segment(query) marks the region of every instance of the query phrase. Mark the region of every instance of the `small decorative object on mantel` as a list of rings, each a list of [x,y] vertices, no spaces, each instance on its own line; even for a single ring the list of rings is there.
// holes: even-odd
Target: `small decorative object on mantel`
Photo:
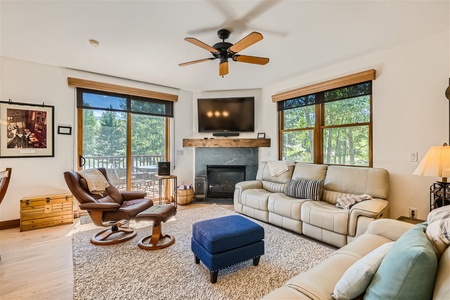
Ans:
[[[257,135],[257,139],[258,138],[264,139],[265,137],[265,133],[258,133]]]
[[[54,157],[54,106],[35,104],[19,103],[10,101],[8,102],[4,101],[0,101],[0,158],[6,158],[46,157]]]
[[[450,147],[445,142],[442,146],[432,146],[428,151],[414,172],[413,175],[442,177],[441,181],[436,181],[430,188],[430,211],[441,206],[450,205],[450,183],[447,179],[450,175]]]

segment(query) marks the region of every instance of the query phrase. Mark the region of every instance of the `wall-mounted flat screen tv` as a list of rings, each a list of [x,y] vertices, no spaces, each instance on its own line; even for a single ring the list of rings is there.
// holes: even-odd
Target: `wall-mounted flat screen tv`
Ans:
[[[233,98],[198,98],[198,132],[254,132],[254,97],[237,97]]]

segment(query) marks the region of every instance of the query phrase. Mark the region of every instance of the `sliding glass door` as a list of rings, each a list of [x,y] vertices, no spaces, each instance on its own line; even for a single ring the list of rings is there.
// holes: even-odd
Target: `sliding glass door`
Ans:
[[[159,194],[158,185],[156,178],[158,161],[168,161],[168,144],[169,120],[166,116],[153,115],[149,113],[164,107],[160,104],[139,99],[134,99],[124,96],[81,89],[78,93],[78,126],[79,130],[78,139],[79,169],[86,169],[102,167],[106,169],[111,183],[120,189],[146,191],[148,196],[156,198]]]

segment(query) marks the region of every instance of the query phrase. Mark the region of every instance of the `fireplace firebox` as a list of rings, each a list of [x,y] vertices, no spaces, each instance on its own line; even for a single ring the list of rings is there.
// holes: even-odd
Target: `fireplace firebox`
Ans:
[[[207,192],[207,198],[232,198],[234,193],[236,183],[246,180],[246,165],[207,165],[207,181],[208,185]]]

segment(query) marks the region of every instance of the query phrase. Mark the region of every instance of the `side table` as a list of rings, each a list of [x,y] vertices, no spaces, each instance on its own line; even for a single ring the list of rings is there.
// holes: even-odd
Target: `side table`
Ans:
[[[175,209],[177,206],[177,176],[174,175],[160,176],[159,175],[155,177],[158,179],[159,183],[159,203],[161,206],[162,202],[162,181],[165,180],[173,180],[174,182],[173,192],[174,194],[174,203]]]
[[[425,222],[425,220],[418,219],[414,219],[404,216],[402,216],[397,219],[397,220],[413,224],[417,224]]]

